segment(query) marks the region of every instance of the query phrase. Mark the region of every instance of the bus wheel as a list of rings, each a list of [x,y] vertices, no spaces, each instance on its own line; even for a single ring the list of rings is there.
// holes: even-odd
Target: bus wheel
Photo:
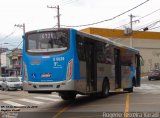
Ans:
[[[103,82],[102,88],[101,97],[105,97],[109,96],[109,88],[110,90],[108,79],[104,79]]]
[[[59,94],[63,100],[74,100],[76,97],[76,93],[74,92],[63,92],[59,93]]]

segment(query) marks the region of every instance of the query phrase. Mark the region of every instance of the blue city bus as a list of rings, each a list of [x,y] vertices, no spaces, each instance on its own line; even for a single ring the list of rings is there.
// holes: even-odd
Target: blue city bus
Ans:
[[[23,89],[31,93],[36,93],[40,92],[45,93],[58,92],[62,99],[66,100],[70,100],[75,99],[77,94],[90,95],[96,95],[104,97],[108,96],[110,91],[114,91],[118,89],[122,89],[129,92],[133,92],[133,87],[137,87],[140,86],[140,55],[138,50],[123,45],[115,42],[103,37],[95,35],[84,33],[74,29],[60,28],[58,29],[46,29],[31,31],[26,33],[23,37]]]

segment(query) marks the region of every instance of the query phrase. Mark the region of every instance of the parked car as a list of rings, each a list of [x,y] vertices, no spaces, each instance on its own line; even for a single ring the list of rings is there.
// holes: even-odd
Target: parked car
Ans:
[[[20,81],[18,77],[5,77],[5,79],[3,79],[2,86],[2,90],[7,90],[5,91],[11,90],[15,90],[19,89],[23,90],[22,82]]]
[[[0,89],[2,89],[2,84],[5,77],[0,77]]]
[[[148,76],[148,79],[149,81],[153,79],[160,79],[160,69],[154,69],[156,70],[151,70]]]
[[[18,76],[19,79],[22,83],[22,76]]]

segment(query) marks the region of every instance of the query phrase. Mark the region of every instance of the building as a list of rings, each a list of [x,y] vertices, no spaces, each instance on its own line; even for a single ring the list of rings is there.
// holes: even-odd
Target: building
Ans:
[[[85,28],[87,29],[83,29],[80,31],[85,32],[90,34],[99,35],[108,38],[116,42],[122,43],[123,44],[140,50],[140,53],[144,61],[143,63],[144,63],[142,67],[142,73],[146,73],[153,69],[155,69],[160,68],[160,32],[151,32],[137,31],[133,31],[132,34],[128,35],[124,30],[111,29],[97,28]]]
[[[0,59],[1,65],[1,76],[21,76],[22,74],[22,51],[21,49],[17,49],[13,51],[6,51],[2,53],[1,53],[0,57],[1,55],[1,61]]]
[[[1,53],[1,76],[3,76],[7,75],[6,69],[7,65],[7,60],[6,62],[7,58],[7,55],[6,57],[7,53],[8,52],[5,52]]]
[[[7,54],[7,66],[6,70],[9,76],[21,76],[22,74],[22,50],[20,49],[16,49],[18,50],[15,50]]]
[[[0,51],[0,76],[5,76],[6,70],[5,72],[6,64],[6,53],[8,50],[8,48],[2,48],[1,46]]]

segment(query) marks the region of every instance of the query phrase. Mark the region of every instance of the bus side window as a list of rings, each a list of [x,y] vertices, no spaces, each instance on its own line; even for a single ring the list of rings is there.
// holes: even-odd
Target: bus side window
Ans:
[[[101,42],[97,42],[96,46],[97,56],[97,62],[100,63],[105,63],[105,53],[104,55],[105,51],[104,53],[105,44]]]
[[[127,50],[122,50],[124,51],[120,51],[122,52],[121,55],[121,65],[124,66],[132,66],[130,65],[134,62],[132,60],[133,56],[131,52]]]
[[[86,60],[85,53],[85,42],[83,38],[77,35],[77,51],[79,59],[79,60],[84,61]]]
[[[106,45],[105,43],[104,51],[105,59],[105,63],[108,64],[112,64],[112,49],[111,45],[107,43]]]

